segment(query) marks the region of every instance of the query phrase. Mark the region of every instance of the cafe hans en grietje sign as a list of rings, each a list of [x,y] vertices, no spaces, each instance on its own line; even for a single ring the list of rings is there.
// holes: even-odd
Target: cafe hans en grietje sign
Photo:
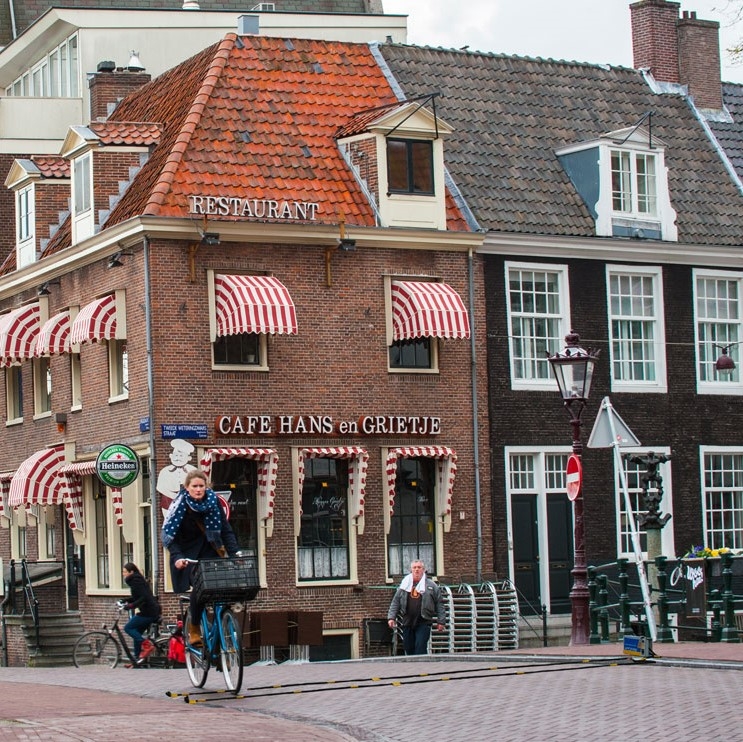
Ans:
[[[224,415],[217,418],[215,425],[216,436],[280,436],[317,435],[389,435],[434,436],[441,433],[441,418],[431,416],[422,416],[366,415],[354,420],[337,420],[327,415]]]
[[[221,196],[190,195],[190,213],[207,216],[226,216],[262,219],[289,220],[314,221],[319,210],[319,203],[288,200],[264,199]]]

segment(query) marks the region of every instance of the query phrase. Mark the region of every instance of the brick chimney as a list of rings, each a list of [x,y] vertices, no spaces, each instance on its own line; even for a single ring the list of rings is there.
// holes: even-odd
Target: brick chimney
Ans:
[[[102,121],[107,119],[117,104],[130,93],[151,80],[151,75],[142,71],[131,71],[127,69],[115,68],[108,63],[103,62],[98,65],[98,71],[90,76],[89,82],[90,96],[90,119]]]
[[[719,44],[719,22],[697,20],[695,12],[685,12],[679,17],[680,3],[667,0],[641,0],[630,5],[634,64],[634,68],[649,68],[654,78],[659,81],[686,85],[698,108],[722,109],[721,70]]]

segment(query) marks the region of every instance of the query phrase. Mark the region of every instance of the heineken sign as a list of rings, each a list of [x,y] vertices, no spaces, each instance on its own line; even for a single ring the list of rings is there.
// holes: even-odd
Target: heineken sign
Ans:
[[[110,487],[123,488],[133,483],[139,475],[140,469],[140,462],[138,456],[131,448],[122,444],[114,444],[107,447],[100,452],[96,460],[96,474],[102,483]]]

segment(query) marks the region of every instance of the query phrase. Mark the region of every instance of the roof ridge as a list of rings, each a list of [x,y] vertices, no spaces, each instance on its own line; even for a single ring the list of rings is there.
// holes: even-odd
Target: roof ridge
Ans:
[[[187,149],[192,136],[196,128],[226,65],[237,39],[237,33],[228,33],[218,45],[214,55],[213,61],[206,73],[201,86],[195,97],[190,109],[164,163],[157,181],[151,191],[143,212],[144,214],[155,215],[159,207],[163,205],[165,199],[171,187],[179,165]]]

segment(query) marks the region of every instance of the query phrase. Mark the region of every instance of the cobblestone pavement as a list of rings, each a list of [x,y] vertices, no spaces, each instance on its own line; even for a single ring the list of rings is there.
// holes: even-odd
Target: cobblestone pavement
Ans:
[[[164,741],[183,734],[190,740],[248,739],[252,742],[411,742],[437,740],[472,742],[496,739],[500,742],[604,740],[615,742],[660,742],[723,738],[728,742],[743,742],[740,701],[743,696],[743,644],[655,645],[657,660],[635,661],[623,655],[621,645],[529,649],[487,655],[381,659],[344,662],[246,666],[241,698],[222,693],[222,677],[211,670],[203,695],[190,684],[185,670],[138,670],[98,668],[0,668],[0,741],[104,742],[126,739]]]

